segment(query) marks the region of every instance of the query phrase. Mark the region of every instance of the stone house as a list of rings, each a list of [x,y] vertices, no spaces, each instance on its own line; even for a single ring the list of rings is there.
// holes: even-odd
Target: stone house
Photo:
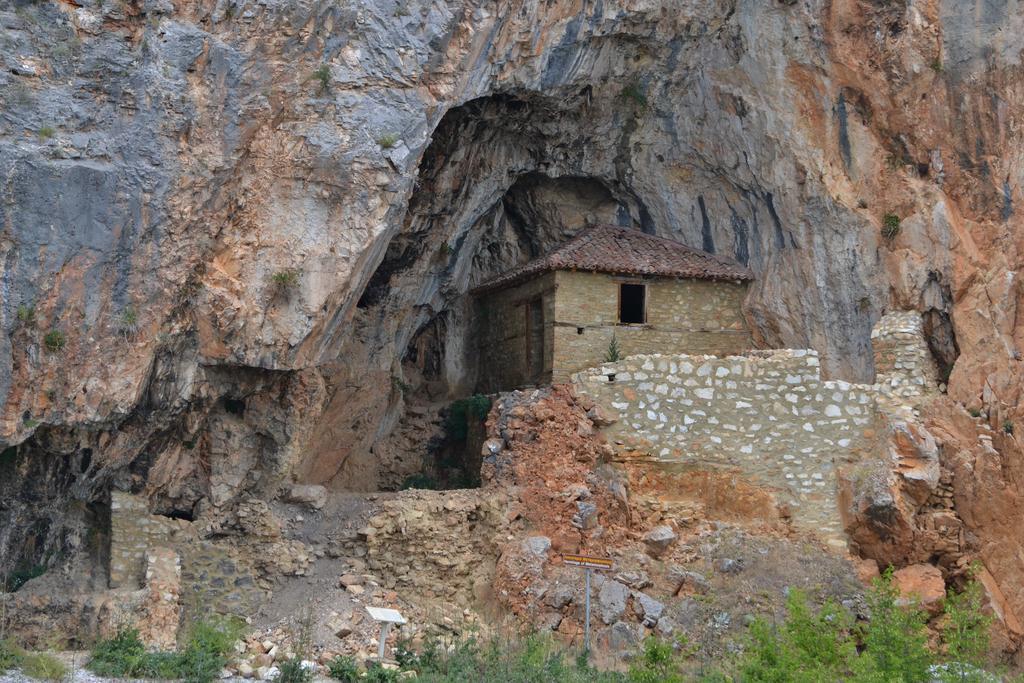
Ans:
[[[598,226],[586,229],[546,255],[504,273],[475,287],[478,372],[477,391],[490,392],[524,386],[566,382],[572,374],[605,361],[614,338],[621,356],[657,353],[678,353],[730,355],[751,347],[751,337],[741,307],[752,272],[736,261],[690,248],[675,241],[620,227]]]

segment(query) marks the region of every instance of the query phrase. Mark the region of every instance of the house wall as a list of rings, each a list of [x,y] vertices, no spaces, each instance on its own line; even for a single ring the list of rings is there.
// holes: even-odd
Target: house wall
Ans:
[[[621,356],[657,353],[680,353],[726,355],[742,352],[752,346],[751,337],[742,313],[742,303],[746,293],[746,285],[726,282],[674,279],[639,279],[596,273],[562,271],[555,274],[553,382],[566,382],[573,373],[603,362],[614,334]],[[647,323],[643,325],[618,325],[619,284],[623,282],[641,282],[647,285]]]
[[[477,392],[488,393],[522,386],[533,382],[527,364],[527,319],[526,302],[542,296],[544,314],[544,336],[543,369],[538,382],[542,384],[550,383],[552,374],[553,346],[553,331],[555,318],[555,273],[548,273],[517,286],[484,294],[477,298],[476,346],[478,354]]]

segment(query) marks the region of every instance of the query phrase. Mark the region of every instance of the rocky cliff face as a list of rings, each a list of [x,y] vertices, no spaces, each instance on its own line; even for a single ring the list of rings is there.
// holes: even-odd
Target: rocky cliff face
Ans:
[[[948,390],[946,409],[930,419],[954,471],[957,506],[1009,601],[1024,610],[1024,549],[1014,533],[1024,513],[1016,486],[1024,451],[1012,428],[1020,416],[1019,230],[1022,12],[1011,0],[728,0],[438,2],[329,3],[270,0],[18,0],[0,9],[0,165],[3,334],[0,338],[0,439],[0,569],[56,563],[86,545],[110,486],[149,494],[156,512],[190,518],[233,506],[241,494],[272,497],[289,478],[368,490],[387,480],[408,406],[435,403],[472,388],[471,315],[465,292],[475,283],[543,251],[589,220],[614,221],[738,258],[757,273],[745,309],[763,345],[817,348],[829,377],[865,381],[873,376],[869,335],[873,323],[888,309],[919,309]],[[999,436],[982,447],[968,409],[986,417]]]

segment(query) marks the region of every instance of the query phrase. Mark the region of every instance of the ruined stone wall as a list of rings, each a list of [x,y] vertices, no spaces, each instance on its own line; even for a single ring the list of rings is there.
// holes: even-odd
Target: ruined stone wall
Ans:
[[[573,373],[604,361],[613,335],[623,356],[642,354],[681,352],[721,355],[741,352],[751,347],[751,338],[740,309],[747,289],[744,284],[690,280],[656,279],[644,280],[647,287],[647,322],[643,325],[618,324],[620,283],[633,280],[601,273],[557,272],[556,279],[553,382],[565,382]]]
[[[615,412],[619,419],[606,433],[621,451],[647,453],[660,461],[733,469],[757,484],[774,489],[778,502],[789,507],[795,524],[842,544],[842,525],[837,502],[836,468],[858,460],[875,450],[879,426],[875,391],[867,386],[820,379],[818,354],[804,350],[755,351],[744,356],[662,355],[635,356],[574,375],[577,388]]]
[[[548,383],[551,378],[555,307],[554,300],[555,274],[547,274],[517,286],[481,295],[476,306],[478,318],[476,337],[478,356],[478,391],[488,393],[534,383],[527,361],[527,302],[542,296],[544,317],[544,336],[543,369],[536,381],[540,384]]]
[[[891,398],[903,402],[909,403],[934,390],[938,381],[936,364],[925,341],[921,315],[913,311],[891,313],[883,317],[874,328],[871,335],[877,386]]]
[[[484,599],[494,573],[505,524],[505,501],[491,489],[469,489],[442,491],[404,491],[382,502],[382,510],[371,518],[360,534],[366,541],[368,567],[385,579],[387,587],[399,591],[408,590],[422,598],[442,600],[466,607],[475,599]]]
[[[181,588],[180,595],[182,608],[189,613],[205,613],[212,612],[244,615],[254,608],[263,595],[256,582],[257,571],[250,559],[229,544],[200,540],[195,537],[192,522],[150,514],[146,497],[113,490],[111,497],[111,554],[109,584],[111,588],[137,589],[144,587],[150,555],[172,551],[180,558],[176,570],[180,576]]]

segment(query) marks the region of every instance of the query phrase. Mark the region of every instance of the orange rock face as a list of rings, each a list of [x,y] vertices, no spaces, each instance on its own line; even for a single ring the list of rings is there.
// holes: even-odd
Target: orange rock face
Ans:
[[[937,567],[927,564],[910,565],[893,573],[893,581],[901,596],[899,602],[906,605],[917,604],[932,614],[938,613],[941,609],[945,594],[945,582],[941,572]]]

